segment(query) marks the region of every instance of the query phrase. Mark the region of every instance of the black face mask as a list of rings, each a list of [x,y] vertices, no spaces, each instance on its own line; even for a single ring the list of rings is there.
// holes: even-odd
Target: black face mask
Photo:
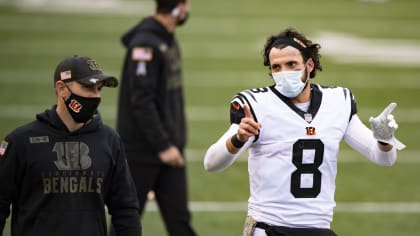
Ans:
[[[180,16],[177,21],[177,25],[180,26],[184,25],[187,21],[189,17],[189,12],[186,12],[182,18]]]
[[[100,102],[100,97],[92,97],[94,98],[82,97],[77,95],[73,93],[71,93],[70,97],[66,100],[65,101],[65,102],[67,109],[74,120],[75,121],[79,123],[84,123],[91,119],[96,112]]]

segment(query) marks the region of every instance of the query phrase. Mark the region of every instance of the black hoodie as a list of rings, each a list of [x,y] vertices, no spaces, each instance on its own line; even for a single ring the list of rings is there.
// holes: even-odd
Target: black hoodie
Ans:
[[[107,231],[105,205],[107,207],[118,235],[136,236],[141,235],[141,230],[138,209],[138,203],[134,185],[127,165],[122,143],[117,133],[107,126],[103,124],[99,113],[88,123],[80,129],[74,132],[69,132],[56,113],[56,105],[53,108],[37,115],[37,119],[31,123],[16,129],[5,138],[0,157],[0,234],[2,233],[6,219],[10,213],[10,203],[12,207],[11,236],[37,235],[106,236]]]
[[[129,160],[151,162],[158,162],[158,153],[172,145],[176,145],[182,152],[186,141],[186,126],[185,122],[181,66],[181,56],[177,41],[172,33],[168,32],[164,26],[151,16],[144,19],[123,36],[122,41],[127,50],[125,58],[120,86],[117,129],[125,145]]]

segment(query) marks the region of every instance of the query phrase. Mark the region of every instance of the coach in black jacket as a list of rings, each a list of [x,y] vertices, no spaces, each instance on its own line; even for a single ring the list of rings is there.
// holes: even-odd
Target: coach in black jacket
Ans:
[[[186,141],[186,124],[184,110],[183,85],[181,69],[181,59],[179,46],[174,35],[176,27],[182,24],[186,21],[189,11],[189,0],[156,0],[157,13],[144,19],[130,30],[123,36],[122,41],[127,50],[124,63],[119,98],[117,129],[126,147],[129,164],[137,189],[141,212],[142,212],[146,201],[148,192],[153,190],[160,208],[169,235],[182,236],[196,235],[190,227],[190,215],[187,205],[187,190],[185,164],[183,153]]]
[[[105,206],[107,206],[118,236],[140,236],[141,231],[135,187],[128,168],[122,143],[117,133],[103,123],[97,110],[100,100],[100,91],[103,86],[115,87],[119,84],[116,78],[104,75],[95,61],[89,57],[75,56],[64,59],[58,66],[54,76],[55,88],[57,96],[57,105],[36,116],[36,120],[13,131],[0,144],[0,235],[2,235],[6,219],[10,213],[10,205],[12,205],[11,236],[57,235],[64,236],[107,236]]]

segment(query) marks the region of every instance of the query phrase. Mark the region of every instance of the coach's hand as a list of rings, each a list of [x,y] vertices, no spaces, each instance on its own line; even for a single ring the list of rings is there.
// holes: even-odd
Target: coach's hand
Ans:
[[[381,142],[390,144],[394,146],[399,150],[405,148],[405,145],[395,138],[394,133],[397,129],[398,125],[395,120],[393,115],[391,113],[397,105],[396,103],[390,103],[379,116],[375,117],[370,117],[369,122],[371,126],[372,131],[375,138],[376,139]]]
[[[172,146],[167,149],[163,151],[159,152],[159,157],[161,161],[165,164],[169,165],[173,167],[183,167],[185,164],[185,162],[180,152],[177,147],[173,146]]]

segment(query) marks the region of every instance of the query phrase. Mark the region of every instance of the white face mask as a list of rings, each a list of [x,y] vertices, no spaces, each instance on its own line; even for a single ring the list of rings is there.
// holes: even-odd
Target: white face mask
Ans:
[[[303,83],[301,77],[302,79],[303,70],[299,70],[297,71],[286,71],[274,73],[272,73],[272,76],[276,84],[275,87],[281,94],[289,98],[293,98],[298,96],[303,90],[305,86],[308,79],[307,79]]]

